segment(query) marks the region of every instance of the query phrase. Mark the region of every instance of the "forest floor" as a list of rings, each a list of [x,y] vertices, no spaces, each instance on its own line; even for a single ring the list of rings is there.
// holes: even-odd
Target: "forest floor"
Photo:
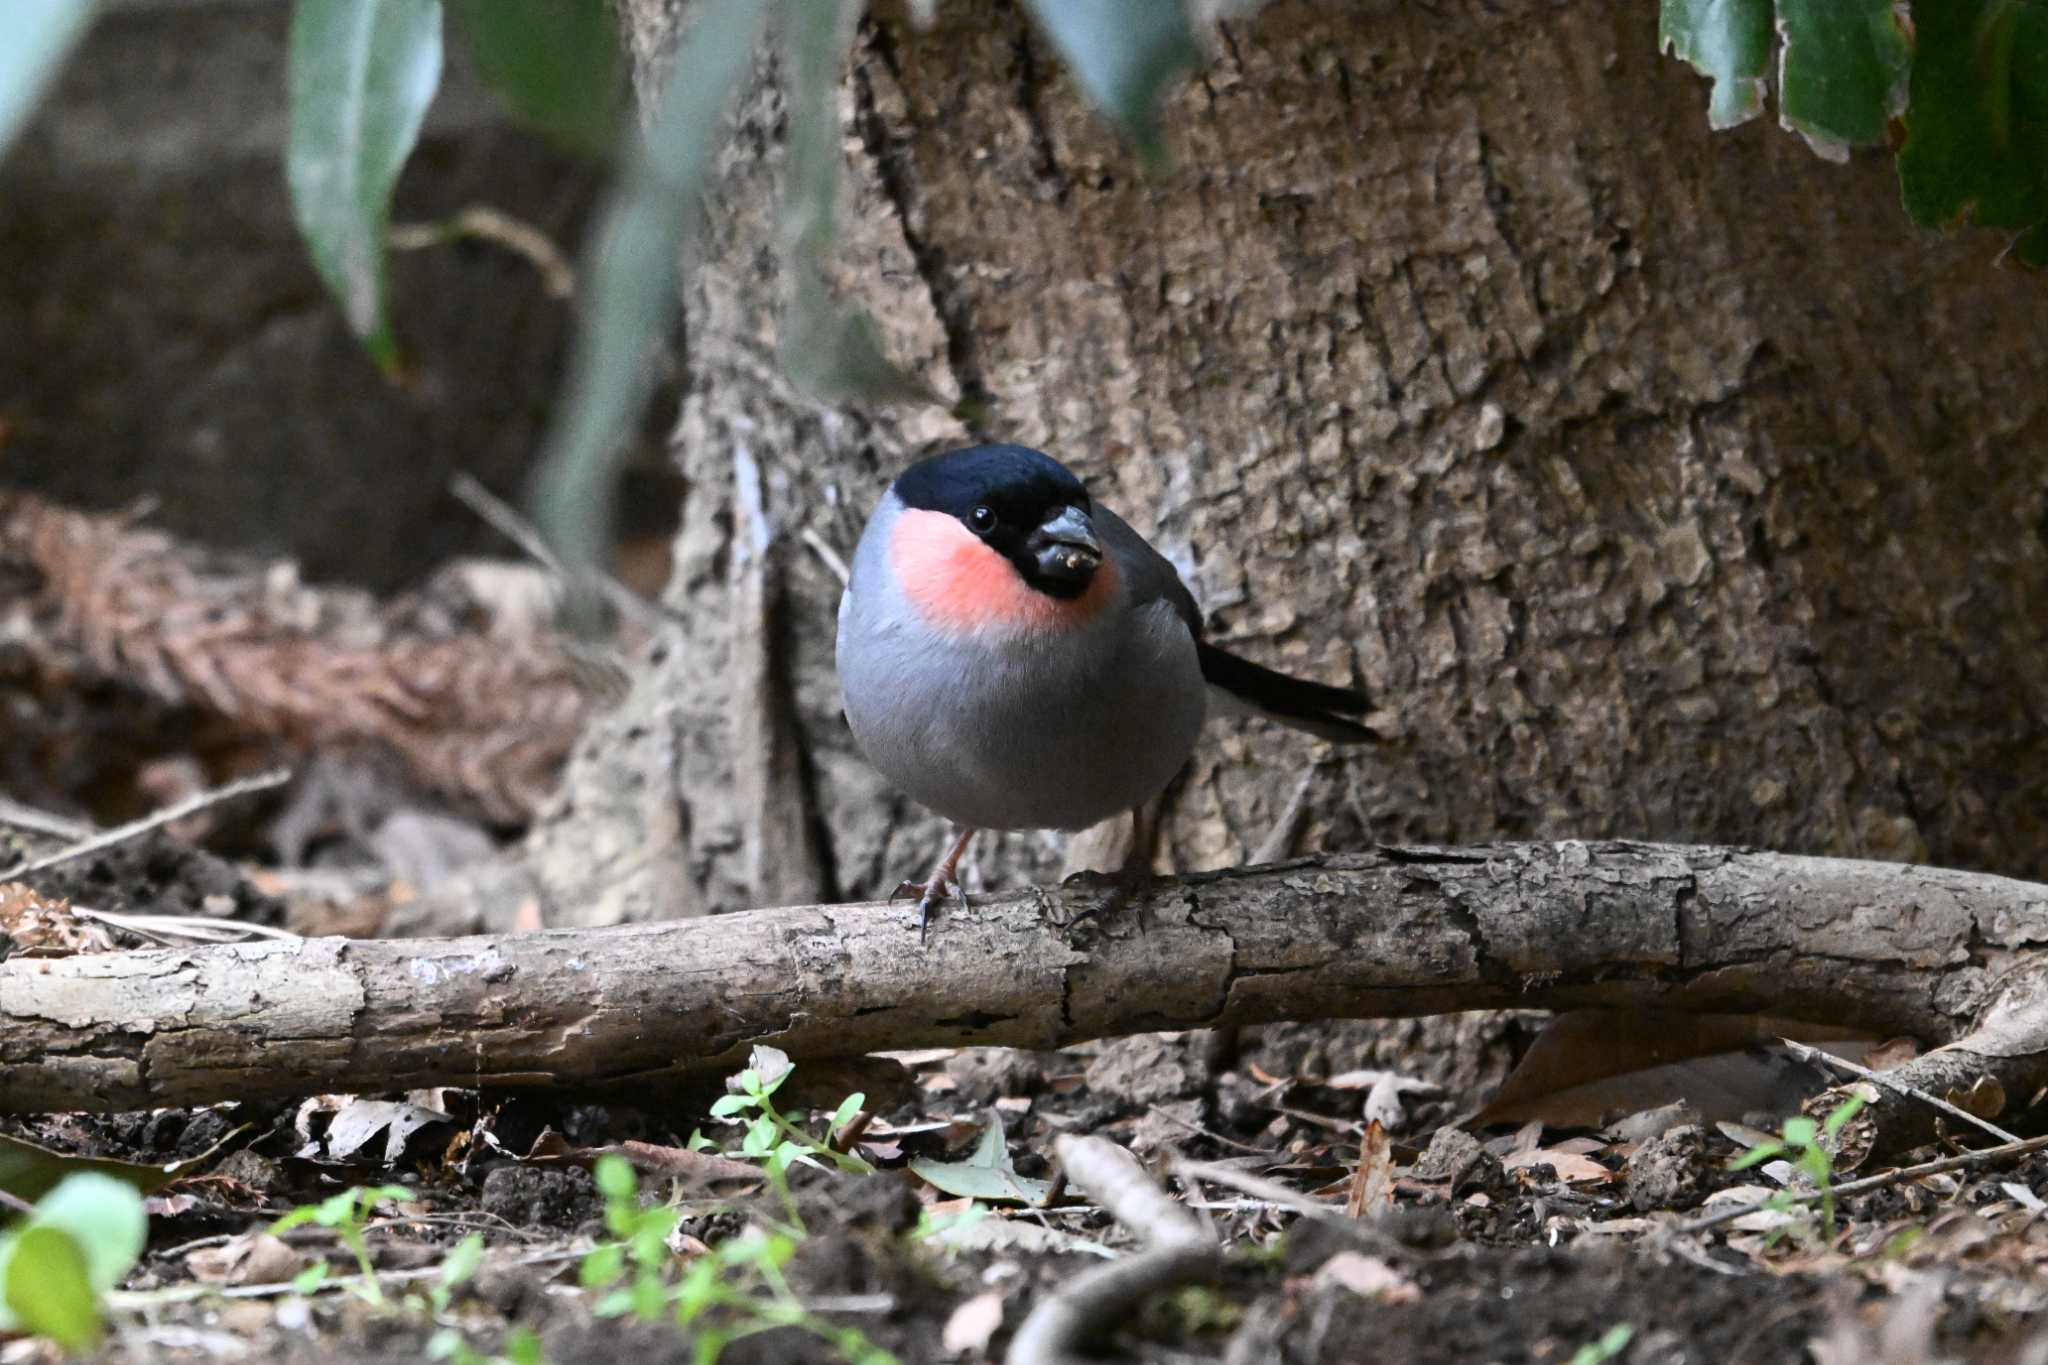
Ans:
[[[1126,1264],[1144,1234],[1057,1171],[1056,1142],[1093,1134],[1137,1155],[1147,1179],[1201,1218],[1223,1254],[1208,1283],[1125,1287],[1104,1356],[1149,1361],[1679,1362],[2048,1362],[2048,1153],[1913,1174],[1904,1163],[1966,1153],[1997,1140],[1958,1120],[1940,1142],[1823,1201],[1835,1177],[1798,1105],[1843,1078],[1774,1044],[1777,1022],[1515,1015],[1272,1026],[1237,1037],[1141,1034],[1043,1054],[981,1047],[892,1054],[851,1069],[757,1054],[748,1074],[686,1093],[564,1096],[448,1088],[136,1113],[0,1115],[0,1205],[22,1206],[86,1163],[147,1194],[147,1250],[106,1301],[105,1360],[976,1361],[1002,1359],[1028,1316],[1101,1265]],[[275,608],[275,573],[223,578],[187,549],[17,497],[11,516],[58,597],[7,617],[0,667],[12,710],[0,733],[0,790],[51,807],[159,806],[205,788],[196,741],[261,753],[312,723],[355,714],[322,686],[361,685],[361,668],[304,670],[341,646],[293,635],[298,619],[348,619],[351,649],[371,608],[329,593],[320,612]],[[231,930],[374,937],[395,904],[494,848],[486,831],[389,789],[389,770],[313,753],[291,791],[206,809],[0,889],[0,958],[201,943]],[[511,810],[574,736],[573,706],[507,718],[501,708],[437,716],[452,735],[509,724],[532,743],[481,777]],[[0,802],[0,863],[74,846],[89,830]],[[495,672],[528,656],[474,639],[484,699],[570,688],[559,663]],[[416,746],[410,767],[448,789],[477,778],[469,743]],[[1883,1068],[1911,1051],[1838,1035],[1826,1045]],[[0,1365],[57,1358],[47,1342],[0,1334]],[[408,711],[410,729],[369,726],[370,742],[441,739]],[[2013,1096],[2004,1112],[2039,1118],[2042,1096]],[[115,647],[62,653],[65,631]],[[175,639],[177,622],[237,624]]]
[[[137,1165],[122,1175],[150,1188],[148,1252],[110,1300],[105,1360],[703,1360],[723,1340],[722,1361],[999,1359],[1029,1310],[1087,1269],[1128,1253],[1135,1235],[1054,1172],[1053,1143],[1062,1134],[1098,1134],[1134,1152],[1161,1186],[1205,1218],[1225,1252],[1220,1280],[1133,1295],[1105,1354],[1135,1360],[1510,1362],[2037,1361],[2048,1359],[2048,1155],[1895,1181],[1835,1202],[1758,1207],[1773,1194],[1815,1193],[1794,1149],[1734,1170],[1738,1157],[1783,1127],[1773,1114],[1711,1122],[1683,1104],[1650,1106],[1607,1122],[1483,1124],[1473,1118],[1484,1097],[1413,1085],[1389,1069],[1386,1029],[1348,1023],[1268,1028],[1230,1042],[1207,1035],[1144,1035],[1046,1054],[991,1048],[903,1053],[875,1063],[864,1084],[757,1055],[754,1082],[781,1080],[764,1103],[736,1085],[635,1103],[448,1090],[138,1113],[17,1115],[1,1120],[0,1172],[46,1179],[83,1157]],[[62,891],[147,910],[206,904],[226,921],[293,919],[299,912],[161,834],[75,864]],[[0,1362],[56,1359],[50,1346],[21,1337],[0,1346]],[[1632,1083],[1624,1076],[1599,1102],[1626,1111]],[[1969,1132],[1919,1158],[1987,1145]],[[1416,1055],[1402,1069],[1443,1074],[1442,1060]]]

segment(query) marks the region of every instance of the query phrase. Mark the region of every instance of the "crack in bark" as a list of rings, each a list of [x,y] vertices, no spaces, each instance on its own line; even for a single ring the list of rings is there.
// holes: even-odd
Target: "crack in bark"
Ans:
[[[945,251],[917,226],[916,171],[906,160],[910,153],[897,146],[881,114],[873,86],[873,77],[864,63],[854,67],[855,128],[872,163],[946,339],[948,361],[961,391],[955,413],[977,441],[989,439],[987,413],[995,398],[986,385],[966,290],[955,288],[948,275]],[[901,85],[901,71],[894,40],[885,24],[866,25],[870,45],[893,81]]]

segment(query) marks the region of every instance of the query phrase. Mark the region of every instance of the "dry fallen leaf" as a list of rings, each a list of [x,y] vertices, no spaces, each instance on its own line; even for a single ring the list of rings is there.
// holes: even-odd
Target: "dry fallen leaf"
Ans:
[[[1421,1291],[1413,1281],[1383,1260],[1355,1251],[1347,1250],[1334,1254],[1314,1273],[1313,1282],[1316,1287],[1340,1286],[1362,1297],[1395,1304],[1415,1303],[1421,1299]]]
[[[308,1265],[310,1258],[266,1231],[242,1233],[221,1246],[198,1249],[188,1254],[184,1262],[196,1280],[206,1283],[227,1285],[276,1284],[289,1281]]]
[[[974,1296],[960,1303],[948,1317],[942,1330],[942,1349],[953,1355],[981,1355],[986,1353],[991,1339],[1002,1323],[1004,1315],[1004,1301],[1001,1292],[991,1290]]]
[[[1554,1148],[1539,1148],[1514,1153],[1503,1159],[1502,1166],[1512,1172],[1543,1164],[1551,1166],[1560,1180],[1570,1183],[1596,1183],[1612,1180],[1616,1173],[1588,1157]]]

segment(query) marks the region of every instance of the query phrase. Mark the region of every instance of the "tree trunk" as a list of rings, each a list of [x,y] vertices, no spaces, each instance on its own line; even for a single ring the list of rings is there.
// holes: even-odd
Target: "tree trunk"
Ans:
[[[917,453],[978,438],[1022,441],[1062,458],[1181,566],[1218,640],[1263,662],[1372,692],[1398,741],[1341,755],[1260,725],[1216,722],[1166,814],[1163,858],[1184,871],[1236,864],[1261,845],[1299,789],[1294,847],[1620,836],[1939,863],[2048,878],[2048,479],[2042,297],[1990,268],[1990,236],[1928,237],[1906,222],[1886,156],[1831,167],[1775,128],[1709,133],[1703,83],[1655,49],[1655,7],[1637,2],[1276,3],[1225,27],[1213,62],[1169,102],[1175,170],[1148,181],[1013,6],[948,0],[929,32],[885,16],[862,28],[847,85],[848,184],[839,257],[844,290],[876,311],[895,357],[946,394],[980,398],[967,424],[928,408],[865,415],[806,403],[774,370],[776,95],[764,86],[746,104],[687,306],[688,393],[671,444],[689,490],[667,602],[682,620],[624,707],[593,727],[533,848],[549,924],[601,923],[874,893],[923,865],[943,834],[863,762],[839,716],[831,654],[838,583],[799,532],[846,551],[888,479]],[[1047,878],[1060,842],[1028,833],[982,837],[968,883]],[[674,34],[680,0],[623,0],[645,78]],[[735,470],[756,470],[776,554],[736,546]]]

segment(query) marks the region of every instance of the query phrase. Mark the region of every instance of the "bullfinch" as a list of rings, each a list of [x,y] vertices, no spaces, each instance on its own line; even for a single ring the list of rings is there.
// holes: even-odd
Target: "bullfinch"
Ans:
[[[1290,678],[1204,642],[1201,612],[1173,565],[1048,454],[1016,445],[981,445],[924,458],[897,477],[864,526],[840,608],[836,647],[843,708],[859,748],[882,774],[909,796],[953,822],[959,833],[922,883],[904,883],[897,894],[917,893],[921,936],[933,904],[960,893],[954,878],[959,859],[976,829],[1083,829],[1148,801],[1165,787],[1189,757],[1212,700],[1345,744],[1378,738],[1359,720],[1370,704],[1361,692]]]

